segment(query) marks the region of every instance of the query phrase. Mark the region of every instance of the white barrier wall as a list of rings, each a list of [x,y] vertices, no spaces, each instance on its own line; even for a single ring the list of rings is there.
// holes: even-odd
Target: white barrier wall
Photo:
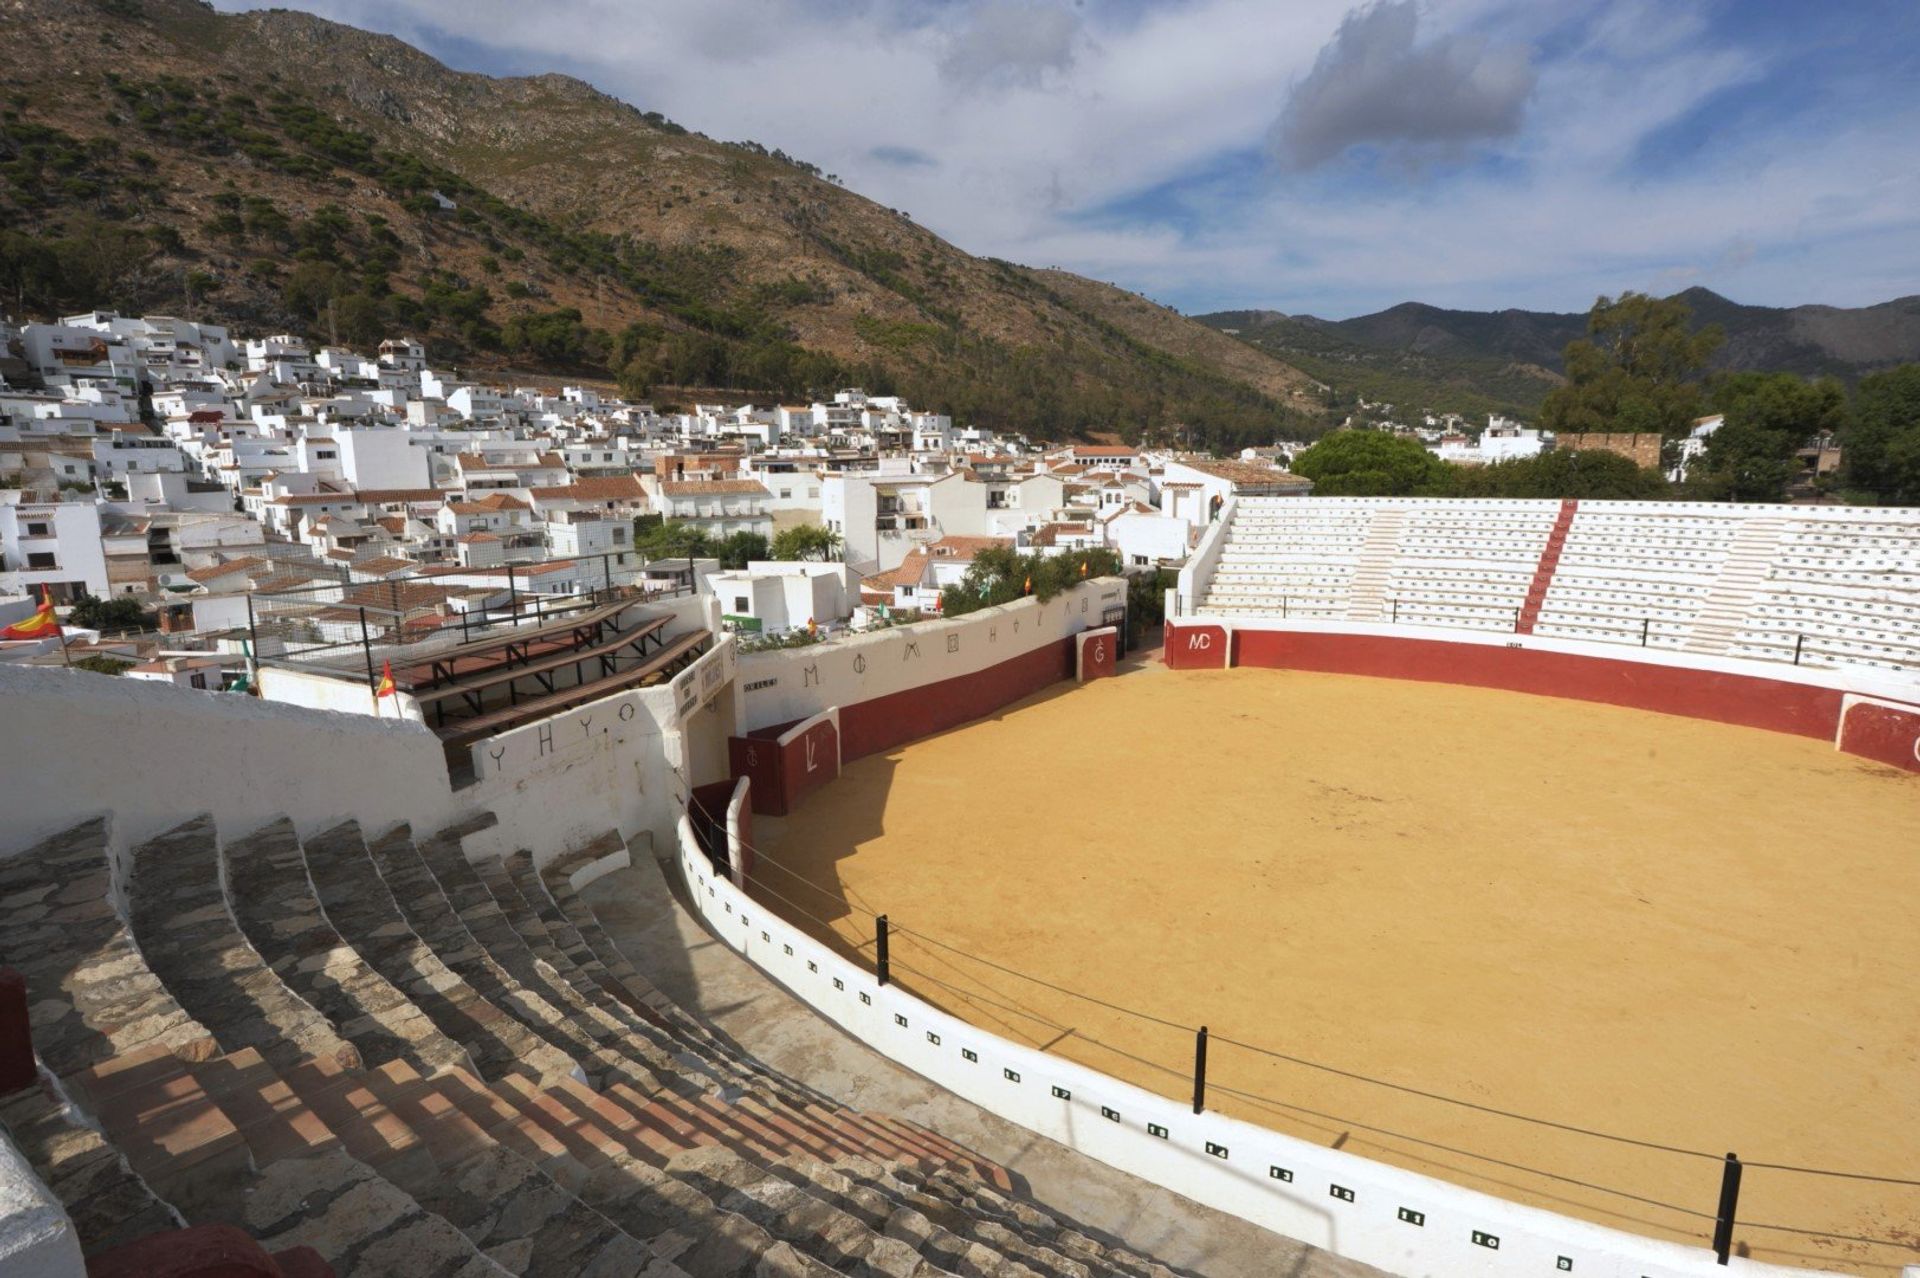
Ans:
[[[0,854],[15,852],[94,815],[111,811],[114,845],[121,850],[203,812],[211,813],[227,836],[237,837],[284,815],[306,836],[353,817],[372,833],[406,821],[426,830],[451,823],[462,809],[450,788],[439,742],[423,725],[305,708],[81,671],[0,666],[0,717],[9,738],[0,775]]]
[[[1218,518],[1204,533],[1200,542],[1179,573],[1175,599],[1166,612],[1168,617],[1183,616],[1190,613],[1210,579],[1225,549],[1228,529],[1235,513],[1237,499],[1229,499]]]
[[[713,932],[829,1020],[882,1054],[997,1115],[1110,1165],[1281,1234],[1409,1278],[1469,1274],[1536,1275],[1566,1272],[1610,1278],[1783,1278],[1814,1273],[1736,1258],[1721,1268],[1708,1249],[1653,1240],[1499,1199],[1212,1113],[1194,1115],[1188,1106],[978,1029],[876,979],[765,909],[712,870],[684,817],[675,836],[680,868],[695,906]]]
[[[0,1273],[10,1278],[85,1278],[86,1268],[74,1229],[59,1200],[44,1186],[4,1133],[0,1133]]]
[[[715,647],[665,684],[617,693],[485,739],[471,747],[476,784],[459,792],[465,804],[497,814],[499,827],[467,842],[473,852],[531,849],[540,863],[616,828],[629,841],[649,835],[657,848],[669,846],[673,825],[702,769],[694,751],[704,742],[724,769],[725,739],[733,727],[732,689],[737,659],[733,639],[719,635]]]
[[[978,674],[1104,622],[1104,611],[1126,605],[1126,583],[1120,578],[1097,578],[1075,586],[1045,603],[1029,598],[948,620],[929,620],[803,647],[745,654],[738,660],[743,709],[740,733],[808,718],[831,706],[846,708],[893,694],[912,692],[952,679]]]

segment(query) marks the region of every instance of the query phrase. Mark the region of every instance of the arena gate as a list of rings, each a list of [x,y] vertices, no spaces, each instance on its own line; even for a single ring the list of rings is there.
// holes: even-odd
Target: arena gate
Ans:
[[[750,779],[752,812],[762,815],[783,816],[795,809],[807,794],[839,776],[842,758],[839,708],[832,707],[779,732],[771,729],[729,739],[729,752],[733,775]]]
[[[1111,677],[1117,673],[1117,659],[1119,654],[1120,632],[1115,626],[1105,626],[1082,632],[1075,638],[1077,682],[1082,683],[1099,678]]]
[[[1920,772],[1920,706],[1851,694],[1843,699],[1835,739],[1836,749],[1904,770]]]

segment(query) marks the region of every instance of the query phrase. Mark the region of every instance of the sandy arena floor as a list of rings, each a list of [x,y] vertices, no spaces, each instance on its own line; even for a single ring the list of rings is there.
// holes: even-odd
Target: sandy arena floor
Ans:
[[[1214,1108],[1499,1195],[1661,1237],[1708,1237],[1721,1174],[1717,1162],[1629,1147],[1453,1106],[1257,1055],[1221,1036],[1450,1097],[1717,1155],[1915,1179],[1920,1166],[1920,779],[1840,755],[1821,742],[1598,705],[1483,690],[1282,671],[1169,672],[1152,660],[1116,679],[1043,693],[994,718],[857,763],[789,820],[758,823],[762,853],[828,890],[761,868],[756,894],[814,933],[869,954],[874,911],[961,952],[894,932],[895,979],[959,1016],[1171,1096],[1189,1097],[1192,1038],[982,966],[972,954],[1185,1026],[1209,1024]],[[1920,1261],[1920,1188],[1748,1169],[1741,1218],[1881,1241],[1870,1245],[1745,1228],[1737,1235],[1757,1259],[1877,1274]],[[1663,1208],[1549,1178],[1544,1172],[1657,1200]],[[1526,1172],[1416,1144],[1406,1136],[1526,1167]]]

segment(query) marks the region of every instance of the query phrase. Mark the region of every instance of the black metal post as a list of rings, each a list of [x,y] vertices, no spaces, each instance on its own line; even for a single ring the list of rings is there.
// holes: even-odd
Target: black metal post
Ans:
[[[358,607],[360,628],[362,632],[363,650],[370,690],[378,686],[371,657],[370,639],[365,606]]]
[[[1728,1265],[1730,1254],[1742,1175],[1742,1164],[1735,1153],[1728,1152],[1725,1159],[1721,1189],[1713,1236],[1713,1245],[1718,1265]]]
[[[1796,637],[1796,642],[1794,660],[1796,666],[1800,665],[1804,646],[1804,634],[1801,634]]]
[[[466,643],[470,642],[469,624],[470,609],[462,609],[461,615],[462,642]]]
[[[613,597],[613,589],[611,579],[611,554],[603,554],[603,581],[607,596],[607,600],[611,601]]]
[[[1283,595],[1282,598],[1282,609],[1283,621],[1287,616],[1288,602],[1287,597]]]
[[[882,987],[890,983],[889,941],[889,928],[888,917],[884,914],[876,916],[876,971],[878,982]]]
[[[1643,618],[1643,626],[1641,644],[1643,648],[1647,646],[1650,626],[1650,618]]]
[[[1398,603],[1397,596],[1391,600],[1392,614],[1392,620],[1397,625]]]
[[[1196,1033],[1195,1050],[1193,1111],[1196,1115],[1204,1112],[1205,1099],[1208,1028],[1203,1024]]]
[[[510,597],[510,613],[513,618],[513,623],[517,629],[518,612],[517,601],[517,590],[514,567],[510,561],[507,565],[507,575]]]
[[[1516,607],[1514,610],[1513,633],[1518,633],[1519,629],[1522,609]]]
[[[249,641],[254,660],[258,660],[260,650],[258,643],[253,593],[249,591],[247,598]]]

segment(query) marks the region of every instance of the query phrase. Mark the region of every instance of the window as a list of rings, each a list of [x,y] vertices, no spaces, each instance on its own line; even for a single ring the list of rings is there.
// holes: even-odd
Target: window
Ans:
[[[30,522],[27,526],[27,535],[37,537],[50,535],[50,526],[44,522]]]
[[[791,496],[791,490],[784,488],[778,491],[778,494],[781,499],[789,499]]]
[[[745,597],[735,597],[734,602],[734,610],[736,614],[744,614],[748,613],[749,607],[749,600]]]
[[[57,568],[56,558],[54,554],[49,552],[32,552],[27,555],[27,565],[29,569],[49,570]]]

